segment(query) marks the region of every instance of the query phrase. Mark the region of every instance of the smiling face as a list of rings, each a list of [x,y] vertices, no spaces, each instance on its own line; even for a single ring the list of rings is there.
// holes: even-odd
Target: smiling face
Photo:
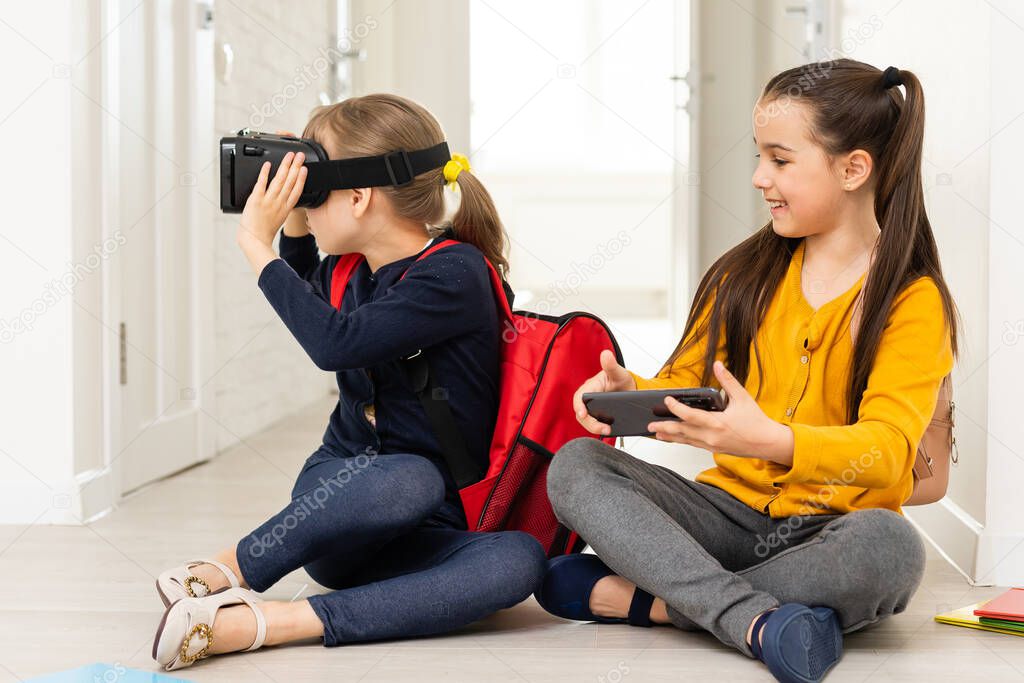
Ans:
[[[783,237],[800,237],[829,231],[833,228],[848,193],[844,189],[843,169],[846,160],[830,158],[822,146],[811,138],[808,109],[792,100],[787,103],[758,101],[753,113],[754,142],[758,150],[758,163],[752,177],[753,186],[762,193],[771,211],[773,230]]]

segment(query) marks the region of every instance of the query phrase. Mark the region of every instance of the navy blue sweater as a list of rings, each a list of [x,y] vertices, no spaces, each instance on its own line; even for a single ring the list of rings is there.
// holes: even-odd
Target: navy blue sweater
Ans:
[[[448,502],[458,503],[458,493],[422,405],[408,386],[400,360],[422,349],[429,361],[436,384],[448,391],[449,404],[470,453],[485,471],[498,404],[500,340],[500,322],[485,259],[479,250],[466,243],[449,246],[416,263],[418,254],[384,265],[373,274],[364,260],[352,275],[339,312],[330,305],[330,282],[338,256],[329,256],[321,262],[313,236],[291,238],[281,233],[280,258],[270,262],[259,275],[258,285],[283,322],[318,367],[336,373],[340,397],[323,438],[324,446],[346,457],[370,452],[419,454],[435,462],[445,478]],[[376,427],[365,417],[364,406],[374,404]]]

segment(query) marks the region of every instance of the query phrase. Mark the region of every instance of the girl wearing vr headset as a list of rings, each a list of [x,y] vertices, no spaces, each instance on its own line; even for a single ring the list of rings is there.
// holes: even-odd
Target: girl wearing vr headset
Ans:
[[[469,533],[456,486],[425,410],[409,386],[405,359],[420,354],[428,359],[436,393],[441,391],[461,432],[466,452],[485,470],[498,403],[500,323],[485,258],[504,274],[506,235],[488,192],[470,171],[466,158],[454,155],[403,184],[332,191],[323,205],[294,212],[307,174],[302,154],[287,154],[272,180],[266,163],[242,214],[236,240],[254,269],[265,297],[318,367],[337,373],[340,396],[319,448],[306,461],[291,492],[291,502],[249,534],[210,559],[192,561],[162,574],[157,586],[168,607],[154,640],[153,657],[168,670],[182,668],[205,656],[318,637],[325,646],[440,633],[459,628],[527,598],[543,578],[545,555],[538,541],[524,532]],[[393,95],[371,95],[316,109],[302,136],[319,142],[333,159],[381,156],[397,150],[426,150],[444,142],[443,130],[427,109]],[[256,595],[299,567],[331,591],[294,602],[257,601]],[[352,273],[339,310],[332,305],[331,279],[339,255],[357,253],[366,257]],[[445,185],[457,190],[461,200],[447,232],[436,228],[445,218]],[[460,242],[418,261],[423,252],[450,236]],[[270,245],[285,219],[279,258]]]
[[[842,635],[905,610],[922,577],[926,557],[921,539],[900,511],[913,489],[915,454],[957,353],[958,313],[944,279],[925,206],[921,175],[924,110],[922,86],[913,72],[842,59],[790,69],[769,80],[753,112],[754,143],[761,154],[751,181],[770,206],[771,221],[713,263],[699,285],[681,341],[656,378],[644,379],[619,366],[610,352],[602,353],[603,371],[583,385],[581,392],[709,386],[723,387],[730,399],[725,412],[704,412],[667,398],[667,408],[683,421],[656,421],[647,426],[658,440],[691,445],[714,453],[715,466],[690,480],[666,468],[644,462],[595,439],[576,439],[559,450],[548,473],[548,491],[559,520],[585,537],[598,554],[554,558],[537,597],[546,609],[565,618],[707,630],[724,643],[765,663],[778,681],[819,681],[842,655]],[[589,416],[577,393],[577,418],[594,434],[606,434],[608,427]]]

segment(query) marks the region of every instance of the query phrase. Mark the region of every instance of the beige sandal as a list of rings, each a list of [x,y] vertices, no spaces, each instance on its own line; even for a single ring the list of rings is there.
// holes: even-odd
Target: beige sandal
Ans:
[[[219,569],[227,578],[231,588],[240,587],[240,581],[231,569],[218,561],[209,559],[191,561],[179,567],[162,572],[156,582],[156,588],[165,607],[169,606],[175,601],[186,598],[197,598],[210,595],[212,591],[206,581],[192,574],[191,569],[200,564],[209,564]]]
[[[198,660],[209,656],[208,652],[214,641],[213,625],[218,610],[222,607],[246,603],[254,612],[257,624],[257,631],[254,643],[241,651],[247,652],[257,650],[266,642],[267,626],[265,617],[257,605],[260,600],[253,591],[243,588],[233,587],[221,589],[201,598],[186,598],[176,601],[167,608],[159,625],[153,642],[152,657],[167,671],[188,667]]]

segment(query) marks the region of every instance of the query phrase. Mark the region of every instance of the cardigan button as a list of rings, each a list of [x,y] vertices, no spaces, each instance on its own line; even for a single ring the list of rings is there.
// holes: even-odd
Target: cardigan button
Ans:
[[[787,408],[785,412],[786,416],[792,416],[793,412],[793,409],[791,408]]]
[[[808,361],[808,356],[806,355],[802,355],[804,356],[801,356],[800,360],[802,364],[806,364]]]

